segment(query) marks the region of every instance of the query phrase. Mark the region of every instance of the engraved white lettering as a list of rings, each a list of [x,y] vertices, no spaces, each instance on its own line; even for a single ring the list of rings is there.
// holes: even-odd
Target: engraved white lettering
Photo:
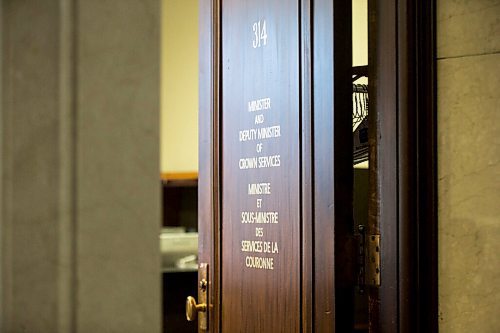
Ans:
[[[275,155],[271,156],[262,156],[258,158],[259,163],[258,166],[260,168],[266,168],[275,167],[279,167],[281,162],[280,161],[280,155]]]
[[[241,251],[244,252],[251,252],[262,253],[263,251],[263,241],[256,241],[242,240],[241,243]]]
[[[259,212],[251,211],[245,211],[241,212],[241,223],[244,224],[275,224],[279,223],[279,216],[278,212],[267,212],[257,211]]]
[[[280,155],[274,155],[270,156],[265,156],[255,157],[243,158],[239,159],[238,165],[240,170],[249,169],[265,168],[280,167],[281,165]]]
[[[267,110],[271,108],[271,99],[269,98],[261,98],[263,99],[253,100],[249,102],[248,103],[248,112],[254,112],[263,110]]]
[[[263,114],[259,114],[255,116],[255,124],[260,124],[264,123],[264,116]]]
[[[258,161],[257,157],[252,157],[254,158],[243,158],[239,160],[239,169],[253,169],[258,167],[257,161]]]
[[[259,48],[262,46],[266,46],[267,42],[267,35],[266,24],[266,20],[260,20],[258,21],[253,23],[252,29],[254,33],[254,37],[252,41],[252,47],[255,48]]]
[[[281,136],[281,125],[276,125],[278,126],[273,126],[257,128],[248,129],[240,130],[239,133],[239,141],[242,142],[256,140],[262,140],[266,139],[277,138]]]
[[[248,184],[248,195],[263,195],[261,194],[270,195],[271,193],[271,183],[250,183],[252,184]]]
[[[270,270],[274,270],[274,258],[264,258],[260,257],[246,256],[245,261],[245,263],[246,267],[251,268],[261,269]]]

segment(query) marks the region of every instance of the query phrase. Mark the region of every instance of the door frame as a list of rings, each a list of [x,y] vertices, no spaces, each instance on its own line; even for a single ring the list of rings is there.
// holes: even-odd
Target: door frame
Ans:
[[[380,288],[369,290],[371,297],[379,301],[371,302],[372,331],[391,332],[438,331],[437,250],[437,206],[436,85],[435,0],[422,3],[416,0],[369,0],[369,38],[370,80],[371,109],[376,116],[370,120],[379,133],[389,133],[377,139],[372,136],[371,161],[378,166],[378,173],[370,175],[372,188],[377,194],[371,202],[370,211],[374,232],[380,232],[382,264]],[[220,130],[218,126],[220,115],[221,0],[200,0],[200,58],[199,169],[199,263],[208,263],[209,332],[220,332],[220,269],[221,265],[220,240]],[[312,259],[320,253],[319,243],[315,241],[321,222],[313,206],[314,167],[303,158],[302,184],[303,222],[302,328],[304,332],[332,332],[336,331],[335,318],[343,318],[341,311],[347,307],[334,307],[343,297],[335,298],[341,279],[348,283],[352,269],[342,278],[334,269],[326,270],[327,276],[316,276]],[[333,15],[329,27],[334,27],[333,14],[338,12],[340,1],[333,1],[334,11],[331,2],[303,0],[300,4],[303,12],[301,19],[302,89],[311,88],[302,97],[302,108],[314,105],[315,61],[307,56],[315,45],[314,38],[323,32],[316,14],[327,8]],[[319,280],[335,284],[335,291],[325,298],[313,297]],[[334,263],[342,252],[351,249],[350,245],[343,248],[336,247],[322,255],[321,259]],[[302,121],[303,132],[313,131],[313,119],[305,117]],[[302,156],[314,155],[314,142],[302,146]],[[333,311],[327,316],[317,316],[324,313],[324,300],[333,302]],[[331,227],[335,233],[341,227],[336,223],[326,223],[321,227]],[[331,38],[327,48],[333,49],[338,38]],[[314,32],[312,36],[304,34],[310,26]],[[326,35],[333,37],[334,30]],[[340,78],[343,71],[337,71]]]
[[[370,132],[371,149],[369,162],[377,164],[378,174],[369,175],[373,181],[370,185],[377,195],[370,202],[369,219],[376,219],[371,224],[381,235],[381,285],[379,289],[370,291],[374,299],[378,298],[379,302],[371,302],[372,322],[378,332],[438,332],[437,199],[437,187],[436,48],[436,0],[422,2],[417,0],[369,0],[369,47],[370,79],[369,92],[372,114],[370,126],[378,130]]]
[[[198,180],[198,262],[208,264],[207,274],[208,278],[207,298],[208,306],[208,332],[220,332],[220,265],[221,259],[220,246],[220,204],[221,198],[220,187],[220,154],[219,150],[220,130],[218,126],[220,117],[220,99],[221,95],[220,88],[221,82],[220,78],[221,70],[220,66],[221,50],[220,30],[221,20],[221,7],[220,0],[199,0],[199,127],[199,157]]]

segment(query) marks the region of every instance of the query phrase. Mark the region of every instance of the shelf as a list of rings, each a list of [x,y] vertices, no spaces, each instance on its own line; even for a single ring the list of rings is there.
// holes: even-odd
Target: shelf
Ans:
[[[196,268],[181,268],[173,267],[169,267],[167,268],[162,268],[162,273],[185,273],[196,272],[199,270]]]
[[[164,186],[171,187],[196,187],[198,184],[198,172],[167,172],[165,173],[161,173],[160,177],[162,182]]]

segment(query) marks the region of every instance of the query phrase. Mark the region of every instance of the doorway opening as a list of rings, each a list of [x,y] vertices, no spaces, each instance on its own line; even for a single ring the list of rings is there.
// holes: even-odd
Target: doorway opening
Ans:
[[[196,294],[198,273],[198,118],[198,0],[162,0],[161,25],[161,129],[161,178],[162,200],[162,230],[160,236],[160,246],[162,257],[162,324],[164,333],[182,333],[197,332],[197,325],[186,321],[185,312],[185,296]]]
[[[368,0],[352,0],[352,93],[353,151],[353,233],[363,237],[368,224],[368,204],[370,187],[369,182],[370,168],[375,167],[369,163],[369,142],[368,138],[369,124],[368,118],[369,104],[368,86],[369,82],[368,73]],[[358,269],[356,277],[358,281],[354,291],[354,332],[368,332],[369,326],[368,303],[368,295],[364,287],[364,271]],[[361,258],[358,263],[358,267],[364,267],[364,247],[359,247],[358,254]]]

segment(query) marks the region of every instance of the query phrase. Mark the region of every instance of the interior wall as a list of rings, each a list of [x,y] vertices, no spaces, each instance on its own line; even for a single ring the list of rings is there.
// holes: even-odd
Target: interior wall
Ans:
[[[368,64],[368,5],[367,0],[352,0],[352,11],[353,15],[352,24],[353,58],[353,66],[362,66]]]
[[[500,250],[500,140],[499,132],[500,116],[500,37],[500,0],[439,0],[437,9],[438,83],[438,129],[439,253],[439,319],[441,332],[500,332],[500,268],[498,257]]]
[[[353,44],[352,53],[352,66],[364,66],[368,65],[368,0],[352,0],[352,46]],[[369,169],[368,160],[354,165],[354,169]],[[355,84],[368,84],[368,78],[362,77],[355,81]],[[353,109],[357,107],[355,100],[353,98]]]
[[[162,0],[162,6],[161,89],[161,169],[162,173],[173,172],[197,172],[198,168],[198,0]]]

